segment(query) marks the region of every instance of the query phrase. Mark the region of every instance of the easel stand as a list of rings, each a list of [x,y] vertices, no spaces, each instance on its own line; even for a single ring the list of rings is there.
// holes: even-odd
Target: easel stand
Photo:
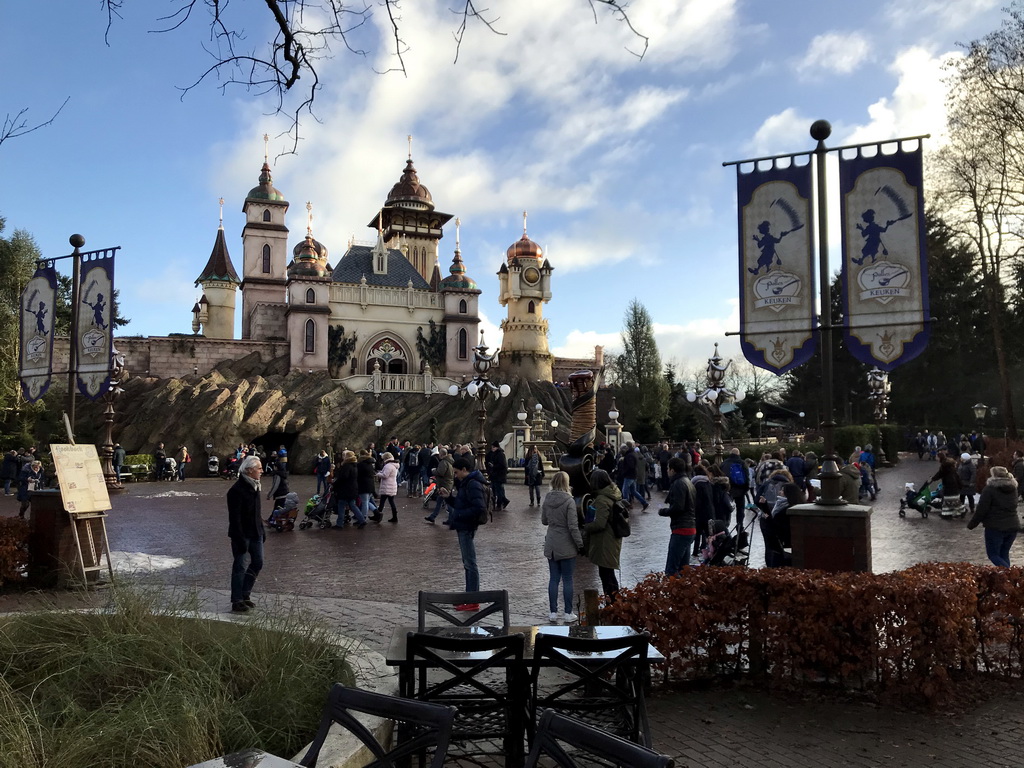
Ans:
[[[77,564],[83,584],[97,586],[99,573],[103,570],[102,557],[106,556],[106,564],[111,584],[114,580],[112,564],[105,524],[106,512],[90,512],[86,513],[69,513],[77,555]],[[83,550],[83,543],[88,548]]]

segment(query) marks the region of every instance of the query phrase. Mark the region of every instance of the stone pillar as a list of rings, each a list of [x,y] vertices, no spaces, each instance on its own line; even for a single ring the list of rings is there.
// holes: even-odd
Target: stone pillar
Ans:
[[[871,550],[871,530],[870,519],[873,507],[852,504],[838,505],[805,504],[791,507],[788,512],[790,523],[793,567],[834,572],[849,571],[870,572],[872,567]]]

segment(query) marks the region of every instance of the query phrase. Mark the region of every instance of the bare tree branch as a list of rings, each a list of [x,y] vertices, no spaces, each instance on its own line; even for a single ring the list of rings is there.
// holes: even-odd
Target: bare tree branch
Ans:
[[[476,19],[486,26],[492,33],[504,36],[507,34],[496,29],[494,25],[500,18],[499,17],[489,20],[482,15],[487,9],[477,10],[471,0],[465,0],[463,7],[461,12],[451,8],[453,13],[461,15],[461,22],[459,26],[453,34],[456,44],[456,48],[455,57],[453,63],[457,63],[464,35],[467,27],[467,23],[469,19]]]
[[[22,136],[52,124],[71,98],[67,97],[55,113],[47,121],[29,127],[26,116],[28,108],[24,108],[12,117],[9,112],[5,117],[2,130],[0,130],[0,146],[7,140]]]
[[[595,23],[597,23],[597,11],[594,3],[606,6],[618,20],[626,24],[631,32],[640,40],[643,42],[643,48],[638,54],[627,47],[626,50],[642,61],[649,47],[649,37],[642,34],[634,27],[630,18],[627,12],[628,3],[621,2],[621,0],[588,0],[594,13]]]
[[[221,82],[222,92],[229,86],[238,86],[257,95],[276,94],[277,104],[274,114],[288,114],[292,124],[287,133],[293,138],[291,153],[296,151],[302,117],[307,114],[317,120],[313,110],[317,94],[321,87],[320,62],[333,56],[332,45],[339,43],[355,55],[366,56],[368,52],[352,44],[353,33],[371,19],[372,9],[367,0],[263,0],[262,6],[254,2],[232,5],[229,19],[230,0],[169,0],[176,10],[158,18],[159,28],[149,31],[158,34],[181,30],[204,7],[208,15],[209,38],[203,49],[215,60],[195,81],[181,89],[182,96],[212,76]],[[459,59],[461,45],[471,22],[479,22],[493,34],[506,35],[496,27],[499,17],[490,17],[490,8],[477,8],[474,0],[457,0],[458,7],[450,10],[461,18],[453,34],[456,43],[455,62]],[[407,75],[404,55],[410,49],[402,35],[401,0],[377,0],[387,14],[396,66],[383,70],[380,74],[397,71]],[[634,28],[624,0],[588,0],[597,22],[597,5],[604,6],[643,43],[642,51],[628,51],[642,60],[650,40]],[[265,15],[273,19],[273,37],[268,42],[256,41],[248,43],[239,19]],[[107,43],[115,19],[120,19],[124,0],[100,0],[108,18],[104,38]],[[303,85],[300,103],[293,109],[286,104],[289,95],[301,80]]]

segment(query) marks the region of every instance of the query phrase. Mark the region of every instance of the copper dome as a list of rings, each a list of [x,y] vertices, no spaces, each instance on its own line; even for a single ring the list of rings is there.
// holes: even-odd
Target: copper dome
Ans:
[[[538,244],[531,240],[525,232],[522,237],[507,249],[507,256],[509,263],[521,258],[530,258],[540,260],[543,256],[543,250]]]
[[[400,179],[392,188],[387,198],[388,202],[407,200],[417,200],[432,204],[432,198],[428,189],[419,182],[413,163],[410,157]]]
[[[250,190],[247,196],[247,199],[274,201],[284,201],[284,197],[282,193],[274,187],[270,168],[268,163],[264,162],[259,179],[259,185]]]

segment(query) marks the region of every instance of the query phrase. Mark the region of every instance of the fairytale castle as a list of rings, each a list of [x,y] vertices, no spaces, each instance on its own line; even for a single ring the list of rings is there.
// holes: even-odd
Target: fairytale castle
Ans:
[[[192,311],[193,336],[124,338],[117,341],[131,371],[160,377],[204,373],[221,361],[257,353],[264,362],[287,355],[289,370],[326,372],[353,391],[420,393],[429,396],[473,374],[473,347],[480,343],[479,286],[466,272],[459,247],[459,220],[455,219],[455,245],[447,276],[442,276],[438,246],[453,215],[438,211],[426,186],[420,182],[410,154],[401,176],[367,225],[377,234],[373,242],[350,241],[342,256],[333,263],[327,246],[314,238],[309,215],[304,237],[289,249],[288,200],[275,186],[266,157],[257,184],[245,195],[241,271],[232,263],[221,221],[209,259],[195,280],[203,292]],[[501,323],[503,339],[487,341],[501,348],[500,370],[533,380],[552,381],[575,368],[601,366],[600,347],[594,360],[555,360],[549,350],[543,307],[552,297],[552,267],[539,245],[526,235],[525,214],[523,236],[508,248],[498,273],[498,300],[508,313]],[[234,338],[238,293],[241,297],[241,339]]]

